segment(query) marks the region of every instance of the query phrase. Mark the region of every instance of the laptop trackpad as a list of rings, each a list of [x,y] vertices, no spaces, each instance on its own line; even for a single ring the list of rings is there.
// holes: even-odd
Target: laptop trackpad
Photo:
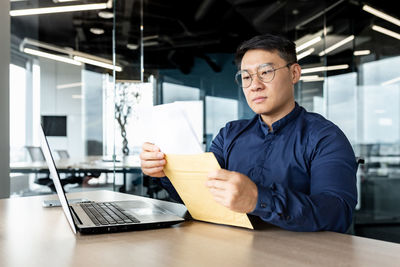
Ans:
[[[140,217],[147,216],[151,216],[165,214],[165,211],[149,203],[147,203],[143,201],[139,201],[133,200],[135,201],[119,201],[115,203],[117,205],[124,210],[130,213],[135,216]]]

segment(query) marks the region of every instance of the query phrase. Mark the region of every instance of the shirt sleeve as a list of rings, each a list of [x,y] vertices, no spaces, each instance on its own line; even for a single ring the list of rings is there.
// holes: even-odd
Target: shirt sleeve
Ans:
[[[213,152],[215,156],[221,167],[222,168],[224,168],[223,151],[224,138],[223,136],[226,130],[224,126],[220,131],[213,141],[210,147],[210,152]],[[156,183],[165,189],[169,193],[170,197],[177,201],[181,203],[183,203],[183,202],[179,195],[168,178],[169,177],[165,177],[161,178],[153,178],[155,183]]]
[[[221,129],[218,134],[213,140],[209,150],[214,154],[221,168],[225,168],[225,164],[223,152],[224,148],[224,138],[226,131],[226,127],[225,127]]]
[[[325,127],[325,129],[321,130],[314,141],[314,145],[310,155],[311,166],[310,167],[310,194],[306,194],[294,191],[281,184],[273,183],[267,187],[258,186],[258,199],[256,207],[250,214],[258,216],[265,221],[288,230],[299,231],[318,231],[325,230],[339,232],[346,232],[350,225],[352,220],[352,214],[357,202],[356,175],[357,165],[353,150],[345,135],[337,127]]]
[[[224,168],[223,150],[224,138],[224,134],[226,131],[225,127],[223,128],[222,128],[218,134],[214,139],[210,147],[210,152],[213,152],[215,156],[221,167],[222,168]],[[181,203],[183,203],[177,192],[170,181],[167,177],[162,177],[164,178],[153,178],[155,183],[159,184],[162,187],[169,193],[170,197],[177,201]]]
[[[170,197],[174,200],[178,202],[183,204],[183,202],[179,195],[168,178],[167,177],[163,177],[161,178],[152,178],[154,182],[162,187],[168,192]]]

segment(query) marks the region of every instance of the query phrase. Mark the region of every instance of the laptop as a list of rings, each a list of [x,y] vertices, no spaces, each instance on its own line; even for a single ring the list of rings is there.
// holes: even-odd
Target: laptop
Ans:
[[[96,202],[73,204],[69,203],[64,190],[61,184],[60,177],[57,169],[47,140],[42,127],[40,128],[41,147],[57,192],[63,210],[72,230],[76,234],[78,232],[85,234],[141,230],[153,228],[158,228],[170,226],[184,221],[184,218],[178,216],[165,208],[155,205],[151,199],[142,198],[141,200],[103,202]]]

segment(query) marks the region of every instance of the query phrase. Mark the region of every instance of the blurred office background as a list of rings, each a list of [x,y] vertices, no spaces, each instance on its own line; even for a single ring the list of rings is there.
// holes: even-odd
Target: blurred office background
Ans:
[[[41,121],[57,161],[71,162],[62,176],[69,181],[64,188],[68,191],[109,189],[167,199],[168,195],[138,170],[140,146],[143,139],[139,129],[139,108],[178,101],[198,101],[196,112],[202,114],[197,126],[205,150],[226,121],[253,117],[240,88],[234,83],[235,67],[233,57],[236,48],[244,40],[261,33],[283,34],[297,43],[299,63],[303,71],[301,80],[295,87],[296,101],[310,111],[320,113],[338,125],[345,133],[352,144],[357,156],[365,160],[358,170],[359,201],[351,234],[391,241],[400,242],[400,68],[400,12],[391,1],[368,0],[364,1],[348,0],[190,0],[4,0],[3,7],[9,11],[10,17],[2,19],[2,33],[9,47],[9,76],[9,91],[1,94],[9,97],[9,128],[2,124],[2,131],[8,131],[10,151],[9,158],[10,179],[5,185],[10,186],[11,197],[53,193],[47,172],[38,171],[41,160],[37,127]],[[118,164],[124,164],[127,157],[126,172],[118,172]]]

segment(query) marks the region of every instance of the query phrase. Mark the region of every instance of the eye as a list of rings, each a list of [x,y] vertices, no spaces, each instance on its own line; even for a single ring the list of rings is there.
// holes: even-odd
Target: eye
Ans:
[[[272,70],[262,70],[260,73],[261,76],[266,76],[272,72]]]
[[[242,80],[247,80],[251,79],[251,75],[246,71],[243,71],[240,75]]]

